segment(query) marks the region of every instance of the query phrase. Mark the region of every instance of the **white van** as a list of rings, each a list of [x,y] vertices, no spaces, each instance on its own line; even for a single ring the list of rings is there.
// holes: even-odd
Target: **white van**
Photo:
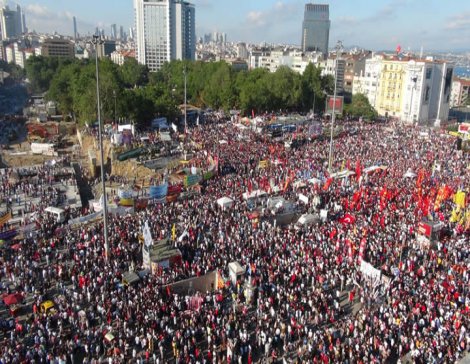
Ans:
[[[58,223],[61,223],[65,221],[65,212],[63,209],[51,206],[49,206],[44,210],[49,216],[53,215]]]

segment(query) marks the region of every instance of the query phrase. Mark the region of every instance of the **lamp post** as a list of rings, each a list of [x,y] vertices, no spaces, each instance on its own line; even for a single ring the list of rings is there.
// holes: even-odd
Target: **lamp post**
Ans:
[[[103,216],[104,238],[105,258],[107,262],[109,259],[109,250],[108,227],[107,205],[106,188],[105,176],[104,167],[104,157],[103,146],[102,131],[101,108],[100,102],[99,79],[99,72],[98,61],[97,46],[104,43],[103,42],[102,38],[94,34],[92,42],[95,46],[95,54],[96,76],[97,105],[98,129],[99,146],[100,150],[101,166],[101,178],[103,193],[103,203],[102,210]]]
[[[315,102],[316,94],[314,89],[313,91],[313,102],[312,107],[313,121],[315,118]]]
[[[184,123],[185,135],[187,132],[187,79],[186,64],[183,69],[184,81]]]
[[[113,90],[114,106],[114,120],[115,124],[117,121],[117,107],[116,96],[117,98],[116,92],[117,91]]]
[[[411,80],[413,83],[411,90],[411,96],[410,103],[409,114],[410,122],[413,123],[414,123],[413,111],[412,110],[413,106],[413,102],[414,90],[416,89],[417,77],[415,74],[411,79]]]
[[[328,170],[330,174],[332,171],[333,145],[333,131],[335,120],[335,112],[337,87],[338,65],[338,60],[340,53],[342,49],[342,42],[338,40],[336,47],[335,74],[334,92],[333,103],[332,116],[331,120],[330,135],[329,155]]]

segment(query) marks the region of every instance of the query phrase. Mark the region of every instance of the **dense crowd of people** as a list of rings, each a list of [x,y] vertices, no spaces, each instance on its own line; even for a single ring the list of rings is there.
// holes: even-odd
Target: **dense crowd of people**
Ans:
[[[27,299],[25,320],[3,316],[0,362],[100,362],[205,363],[300,362],[323,363],[379,363],[409,357],[417,363],[455,362],[470,351],[469,318],[469,227],[468,204],[459,210],[453,196],[458,192],[469,193],[469,155],[457,150],[454,139],[442,132],[395,124],[376,125],[355,122],[355,134],[343,134],[334,141],[333,175],[328,169],[328,140],[316,137],[291,149],[252,128],[242,128],[215,117],[214,122],[189,130],[184,147],[193,153],[190,165],[206,171],[212,165],[217,172],[213,178],[201,181],[198,193],[174,202],[151,204],[133,214],[109,217],[110,256],[105,255],[102,223],[95,222],[77,227],[64,225],[57,234],[57,225],[42,224],[36,237],[25,237],[16,251],[5,245],[0,252],[0,273],[2,293],[21,292]],[[128,285],[121,282],[124,272],[143,270],[141,231],[147,221],[154,240],[166,239],[182,253],[181,264],[165,267]],[[229,263],[235,261],[246,269],[235,285],[228,280],[209,291],[177,294],[170,284],[216,271],[227,277]],[[245,200],[242,195],[258,190],[283,196],[299,214],[307,212],[317,217],[310,225],[281,224],[267,207],[267,196]],[[424,219],[441,230],[430,242],[423,238],[417,228]],[[42,312],[40,304],[48,298],[55,302],[55,311]],[[223,196],[233,198],[233,205],[223,209],[216,201]],[[308,138],[308,127],[299,127],[292,139]],[[2,182],[2,193],[25,187]],[[362,268],[365,261],[375,268],[372,274]],[[168,177],[177,170],[167,170]]]

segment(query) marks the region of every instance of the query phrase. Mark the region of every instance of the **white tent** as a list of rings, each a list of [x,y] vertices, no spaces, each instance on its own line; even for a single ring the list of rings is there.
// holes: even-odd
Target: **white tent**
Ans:
[[[304,181],[302,180],[297,180],[293,183],[293,187],[295,188],[299,188],[307,186],[306,185]]]
[[[245,272],[245,268],[240,265],[239,262],[235,261],[234,262],[230,262],[228,265],[230,278],[232,282],[232,284],[236,285],[238,277],[244,274]]]
[[[403,177],[406,178],[415,178],[416,176],[416,174],[410,170],[406,170],[408,171],[405,173]]]
[[[255,190],[250,193],[246,192],[242,194],[244,200],[247,200],[251,198],[262,197],[266,195],[268,193],[262,190],[256,189],[258,190]]]
[[[287,204],[287,201],[282,197],[272,197],[268,199],[267,203],[267,207],[269,210],[278,209],[282,207]]]
[[[309,183],[314,184],[321,184],[321,180],[320,180],[316,178],[312,178],[308,180]]]
[[[298,219],[297,224],[298,225],[305,225],[303,226],[309,225],[316,221],[318,219],[312,214],[304,214]]]
[[[224,210],[229,208],[233,205],[234,201],[231,198],[227,197],[222,197],[217,200],[217,204]]]
[[[355,175],[355,172],[348,170],[344,170],[336,173],[333,173],[329,176],[332,178],[346,178],[352,175]]]

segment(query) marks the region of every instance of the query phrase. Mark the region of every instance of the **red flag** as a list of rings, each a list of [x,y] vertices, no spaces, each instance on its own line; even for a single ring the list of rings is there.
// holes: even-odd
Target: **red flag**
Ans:
[[[247,185],[249,195],[252,191],[252,183],[251,179],[249,179]]]
[[[361,176],[362,172],[362,170],[360,160],[357,160],[356,163],[355,174],[356,172],[356,179],[358,182]]]
[[[328,178],[323,187],[324,192],[325,191],[328,190],[328,189],[331,184],[333,180],[333,178],[329,177],[331,178]]]
[[[354,224],[356,220],[356,218],[352,215],[348,213],[346,213],[343,217],[338,220],[340,223],[345,224]]]

